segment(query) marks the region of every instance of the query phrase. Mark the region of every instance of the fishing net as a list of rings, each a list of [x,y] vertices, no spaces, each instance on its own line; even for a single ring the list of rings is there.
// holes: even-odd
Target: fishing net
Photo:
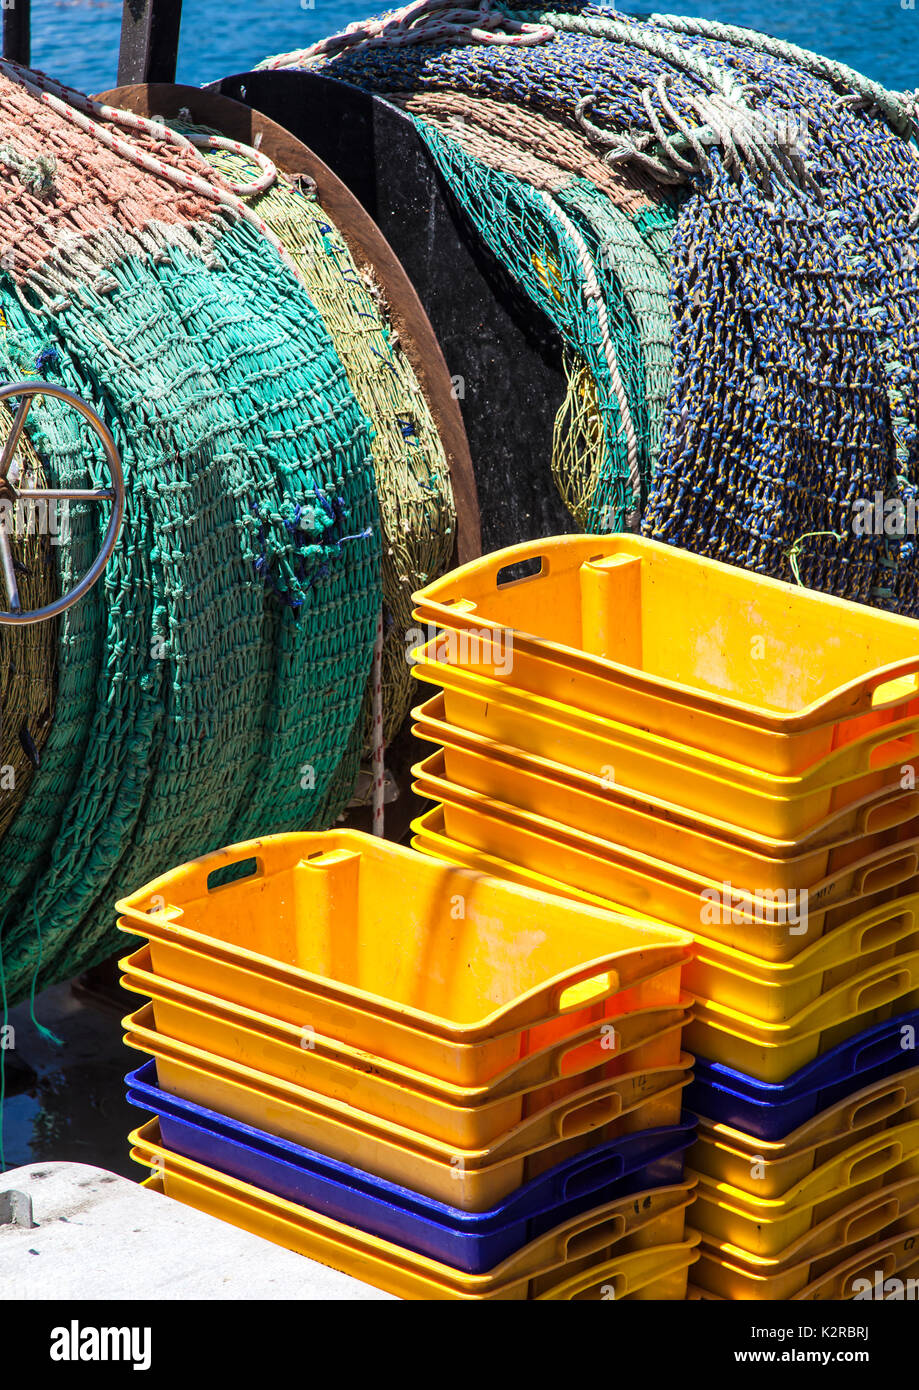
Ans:
[[[61,619],[56,713],[25,801],[4,838],[0,867],[0,981],[7,1001],[111,954],[114,899],[155,873],[227,841],[333,821],[351,792],[362,741],[362,709],[381,600],[379,527],[368,426],[317,307],[260,222],[188,142],[86,115],[83,100],[5,64],[0,77],[0,124],[8,138],[0,153],[7,167],[0,191],[0,301],[8,326],[0,345],[0,373],[15,378],[15,361],[45,355],[46,372],[80,394],[108,424],[122,453],[126,483],[126,522],[102,581]],[[29,436],[54,486],[96,486],[106,481],[100,448],[74,413],[48,396],[29,416]],[[60,585],[68,588],[97,554],[105,518],[102,507],[76,506],[59,557]]]
[[[627,327],[635,336],[640,350],[642,378],[638,388],[642,398],[642,502],[646,498],[651,476],[659,459],[664,418],[673,371],[673,357],[668,275],[631,217],[585,179],[575,178],[558,191],[558,200],[575,223],[583,228],[598,264],[605,271],[606,283],[600,282],[609,301],[612,287],[618,289],[630,317]],[[604,517],[595,499],[595,492],[604,474],[604,464],[601,458],[588,469],[582,463],[583,488],[576,492],[573,485],[577,474],[569,470],[567,486],[572,501],[580,497],[579,505],[571,507],[573,517],[586,529],[616,529],[615,518]],[[552,462],[557,477],[561,468],[557,459]]]
[[[595,228],[575,220],[554,196],[472,158],[459,144],[415,118],[440,171],[474,223],[482,239],[531,300],[546,314],[568,345],[585,359],[594,377],[605,438],[607,467],[592,483],[588,512],[600,530],[634,525],[639,514],[642,485],[647,486],[650,472],[643,353],[635,322],[617,278],[597,255],[599,247]]]
[[[545,311],[578,360],[556,433],[556,473],[573,514],[587,526],[620,527],[639,495],[644,533],[713,557],[918,617],[915,514],[919,434],[919,222],[916,95],[892,93],[841,64],[751,31],[672,16],[638,20],[604,7],[570,4],[539,12],[484,3],[469,12],[422,1],[264,66],[302,66],[408,103],[447,183],[488,246]],[[532,217],[534,168],[503,157],[492,139],[470,143],[467,114],[449,126],[447,97],[506,107],[504,127],[492,120],[489,135],[503,134],[521,109],[553,123],[566,139],[586,139],[605,168],[650,180],[660,191],[649,208],[625,211],[631,225],[610,228],[611,195],[584,165],[575,189],[552,180],[538,189],[546,216]],[[595,314],[574,313],[592,273],[604,304],[625,400],[614,389]],[[878,497],[901,523],[858,526],[854,518]],[[607,447],[598,453],[583,370],[592,377]],[[663,274],[667,278],[670,318],[669,382],[663,315]],[[555,292],[539,294],[530,284],[538,262]],[[519,149],[559,168],[560,154],[546,157],[522,136]],[[486,180],[480,170],[498,158],[503,168]],[[604,245],[616,273],[601,274]],[[627,416],[636,442],[629,457]]]
[[[612,325],[613,351],[627,358],[634,342],[643,374],[643,403],[639,405],[637,450],[644,494],[658,453],[672,370],[672,340],[668,294],[668,266],[661,262],[660,247],[643,228],[659,229],[666,238],[668,254],[675,218],[671,209],[651,201],[643,174],[633,179],[603,163],[582,136],[521,108],[454,93],[425,93],[403,100],[404,108],[421,122],[422,133],[433,126],[443,140],[457,143],[469,158],[554,197],[570,222],[612,290],[605,295],[607,322]],[[598,490],[606,471],[605,433],[589,432],[597,448],[584,450],[585,437],[577,429],[580,414],[576,404],[583,398],[585,358],[581,350],[564,358],[579,364],[556,421],[551,468],[562,498],[575,520],[587,529],[606,529],[611,523]],[[563,278],[554,257],[545,262],[537,253],[536,267],[542,278],[551,277],[556,299],[563,293]],[[453,174],[451,188],[468,209],[470,199]],[[590,383],[591,409],[598,409],[598,385]],[[491,212],[486,206],[480,217],[487,221]],[[566,341],[580,348],[576,334]],[[578,436],[569,438],[569,424]],[[611,519],[623,524],[624,515]]]
[[[382,580],[386,631],[383,650],[384,739],[389,742],[403,722],[413,697],[410,667],[406,659],[406,633],[412,625],[411,594],[445,571],[451,560],[455,530],[455,511],[447,461],[428,403],[388,318],[381,290],[369,270],[361,274],[341,233],[316,201],[280,175],[269,189],[251,198],[251,204],[289,252],[331,337],[353,392],[372,425],[372,451],[382,531]],[[209,161],[235,184],[254,181],[261,172],[248,156],[228,148],[204,150]]]
[[[461,144],[470,155],[536,186],[554,190],[564,185],[573,174],[581,177],[631,215],[653,208],[661,197],[659,187],[639,170],[633,171],[605,163],[581,131],[565,127],[531,108],[456,91],[426,91],[410,94],[394,94],[388,99]]]
[[[565,500],[579,524],[596,531],[636,526],[648,495],[661,435],[671,336],[666,295],[668,266],[659,264],[660,243],[646,240],[637,220],[642,213],[658,211],[661,189],[642,172],[606,164],[573,120],[558,121],[559,107],[530,84],[496,78],[504,64],[528,64],[545,50],[504,46],[475,47],[467,38],[459,48],[438,41],[435,22],[428,42],[391,46],[382,42],[307,60],[312,67],[373,91],[393,95],[408,108],[451,190],[493,254],[552,321],[567,346],[589,366],[603,422],[605,446],[594,460],[565,446],[560,424],[571,417],[566,405],[560,412],[552,467]],[[541,226],[534,239],[530,228],[537,217]]]
[[[565,396],[554,423],[552,449],[552,473],[561,498],[575,520],[585,519],[593,480],[602,469],[605,450],[605,439],[595,383],[586,361],[576,354],[566,352],[562,361],[567,387]]]

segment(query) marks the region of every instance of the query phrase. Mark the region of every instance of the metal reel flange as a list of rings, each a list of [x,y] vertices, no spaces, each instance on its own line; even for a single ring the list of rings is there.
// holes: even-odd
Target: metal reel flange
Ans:
[[[19,501],[55,503],[65,501],[111,503],[112,511],[100,551],[87,572],[70,591],[43,608],[27,611],[21,608],[10,534],[0,524],[0,580],[8,609],[0,611],[0,624],[27,625],[55,618],[82,599],[101,576],[116,544],[124,516],[125,494],[121,459],[111,432],[94,410],[72,391],[53,383],[32,379],[0,387],[0,402],[13,397],[19,398],[19,405],[0,455],[0,498],[15,506]],[[41,396],[54,398],[73,408],[87,423],[101,444],[106,458],[111,484],[109,488],[69,489],[17,486],[23,468],[17,452],[32,401]]]

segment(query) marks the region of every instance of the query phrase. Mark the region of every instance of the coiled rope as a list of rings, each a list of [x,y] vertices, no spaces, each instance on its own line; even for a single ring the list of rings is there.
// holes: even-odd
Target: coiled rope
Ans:
[[[357,48],[381,49],[447,42],[489,45],[527,46],[551,41],[555,32],[546,24],[522,22],[489,0],[483,0],[475,7],[457,6],[453,0],[415,0],[410,4],[395,10],[380,18],[352,23],[342,31],[305,48],[264,60],[257,68],[308,67]]]
[[[282,247],[195,145],[158,123],[118,116],[123,136],[104,128],[105,109],[80,97],[74,110],[60,85],[8,65],[0,73],[0,125],[27,163],[43,153],[54,159],[54,196],[43,201],[11,172],[0,220],[4,265],[0,296],[9,331],[0,344],[0,372],[55,348],[60,379],[90,402],[112,428],[124,459],[128,498],[124,531],[102,582],[61,621],[58,709],[26,800],[6,834],[0,859],[0,978],[8,1000],[83,968],[111,952],[113,899],[153,873],[227,840],[334,820],[351,793],[363,742],[363,709],[380,607],[380,541],[368,426],[326,329]],[[62,487],[98,482],[99,460],[72,422],[50,404],[30,416],[30,437],[46,458],[50,481]],[[63,583],[83,572],[97,545],[93,519],[77,508],[60,558]],[[276,177],[260,158],[258,182]]]

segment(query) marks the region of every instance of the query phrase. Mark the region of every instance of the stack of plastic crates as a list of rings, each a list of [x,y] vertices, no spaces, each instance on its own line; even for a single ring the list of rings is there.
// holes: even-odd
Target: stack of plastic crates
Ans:
[[[416,595],[416,617],[429,625],[428,639],[416,654],[416,675],[441,691],[416,711],[416,732],[439,749],[416,768],[416,789],[439,804],[415,823],[415,847],[448,861],[693,931],[697,945],[685,980],[696,1001],[686,1044],[699,1060],[690,1105],[701,1118],[699,1140],[688,1160],[700,1180],[693,1222],[703,1236],[692,1284],[702,1296],[738,1298],[848,1298],[866,1270],[903,1271],[916,1259],[919,1230],[919,1055],[914,1051],[919,1013],[919,798],[915,790],[919,751],[919,629],[915,622],[747,573],[639,537],[566,537],[513,548],[458,570]]]
[[[695,1185],[682,1170],[695,1125],[681,1107],[692,1061],[681,1049],[689,1002],[680,982],[692,941],[687,934],[517,887],[352,831],[273,836],[222,851],[170,872],[119,904],[121,927],[146,942],[122,963],[124,985],[149,1001],[125,1021],[127,1043],[152,1058],[127,1078],[129,1100],[154,1117],[131,1137],[134,1157],[153,1171],[148,1182],[167,1194],[401,1296],[428,1299],[573,1299],[684,1298],[699,1239],[684,1223]]]

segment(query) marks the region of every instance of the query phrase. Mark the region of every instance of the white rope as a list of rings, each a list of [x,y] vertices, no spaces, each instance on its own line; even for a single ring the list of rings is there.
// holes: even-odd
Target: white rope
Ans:
[[[650,133],[604,131],[586,117],[596,99],[592,93],[578,99],[574,116],[591,141],[606,148],[604,162],[611,164],[627,161],[634,162],[663,184],[676,185],[694,173],[710,174],[710,166],[706,148],[721,147],[727,167],[738,173],[744,170],[761,183],[774,179],[794,191],[809,190],[821,195],[804,161],[806,138],[804,125],[783,116],[779,121],[769,113],[754,110],[745,101],[742,89],[725,84],[709,95],[698,93],[686,97],[702,124],[694,127],[679,113],[670,97],[670,85],[666,75],[659,75],[654,88],[646,87],[639,96],[652,129]],[[653,103],[654,96],[672,129],[668,130]]]
[[[207,167],[230,191],[240,197],[249,197],[256,196],[267,191],[278,182],[278,170],[271,160],[257,149],[227,138],[211,134],[188,132],[184,136],[193,147],[229,151],[251,159],[263,168],[262,176],[247,183],[237,184],[229,180],[218,170],[208,163]]]
[[[452,42],[491,45],[527,46],[551,41],[556,31],[547,24],[522,22],[494,9],[492,0],[482,0],[474,9],[455,5],[455,0],[414,0],[410,4],[381,18],[352,23],[342,31],[305,48],[267,58],[257,65],[257,70],[305,67],[355,48],[401,47],[423,43]]]

